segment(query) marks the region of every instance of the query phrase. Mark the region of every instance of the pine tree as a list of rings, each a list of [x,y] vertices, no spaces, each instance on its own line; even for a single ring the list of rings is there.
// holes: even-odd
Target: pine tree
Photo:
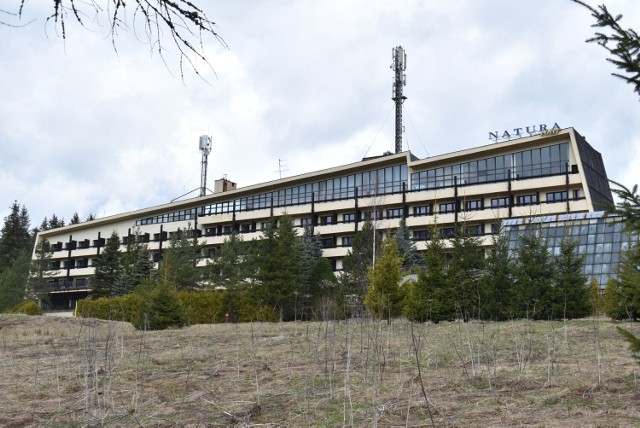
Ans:
[[[54,213],[50,219],[49,222],[48,226],[45,230],[53,229],[63,227],[65,226],[65,222],[63,218],[58,218],[56,214]]]
[[[415,272],[419,266],[424,265],[424,259],[418,252],[415,244],[411,238],[409,229],[406,225],[406,220],[402,218],[396,231],[395,238],[399,254],[403,261],[403,271],[408,272]]]
[[[376,261],[375,265],[370,268],[368,273],[369,279],[369,284],[366,296],[364,302],[367,309],[371,315],[380,319],[388,319],[399,316],[402,311],[402,295],[399,283],[402,276],[402,260],[398,252],[396,240],[389,237],[382,242],[382,254]]]
[[[127,241],[127,251],[122,254],[122,270],[114,288],[114,295],[123,295],[131,292],[145,279],[150,277],[150,272],[153,267],[153,263],[151,259],[151,254],[146,243],[141,241],[139,229],[132,234]]]
[[[518,242],[513,299],[513,311],[515,316],[523,318],[546,319],[551,316],[550,305],[550,295],[554,273],[554,267],[551,262],[546,240],[542,237],[539,225],[530,225],[520,237]]]
[[[588,277],[583,273],[584,256],[577,255],[577,242],[571,239],[566,233],[564,238],[560,244],[560,254],[553,257],[555,265],[553,287],[550,294],[551,312],[552,318],[556,319],[561,318],[569,319],[580,318],[589,315],[591,308],[589,300],[589,287],[586,285]]]
[[[447,306],[452,297],[449,292],[447,285],[448,279],[448,265],[443,241],[439,239],[439,230],[435,225],[431,231],[431,237],[427,244],[424,254],[425,267],[418,272],[418,278],[414,285],[410,283],[409,288],[404,300],[404,315],[412,320],[423,322],[429,320],[436,322],[455,318],[455,313],[447,310]]]
[[[0,312],[4,310],[15,306],[23,302],[25,295],[26,285],[29,273],[30,257],[28,253],[24,251],[17,255],[10,266],[0,273]]]
[[[368,220],[364,222],[361,230],[357,232],[353,239],[352,246],[343,260],[343,271],[340,280],[343,290],[349,297],[351,312],[360,312],[362,307],[364,297],[368,287],[368,273],[369,267],[373,265],[374,245],[374,227],[372,222]]]
[[[15,261],[24,253],[31,253],[32,244],[30,230],[30,220],[26,208],[15,201],[10,208],[10,214],[4,219],[4,223],[0,231],[0,272],[12,266]]]
[[[176,290],[169,284],[160,281],[152,292],[147,297],[146,323],[149,330],[160,330],[173,327],[181,327],[185,325],[185,314],[178,298]]]
[[[249,278],[250,272],[247,265],[249,256],[247,253],[248,247],[243,240],[242,236],[235,232],[225,238],[223,244],[214,255],[212,260],[208,265],[208,275],[210,283],[215,287],[222,287],[229,291],[238,291],[244,289],[246,284],[246,280]]]
[[[499,235],[493,239],[493,248],[490,252],[485,260],[485,267],[480,281],[481,285],[481,299],[483,303],[481,309],[482,318],[488,320],[502,321],[510,319],[512,316],[510,309],[512,298],[514,283],[514,262],[509,249],[508,240],[505,235]]]
[[[618,286],[618,295],[619,301],[617,305],[623,308],[627,316],[635,321],[640,315],[640,244],[634,243],[626,250],[622,254],[620,262],[618,266],[618,275],[619,279]]]
[[[472,233],[463,223],[456,231],[452,244],[451,258],[449,265],[447,279],[447,286],[453,298],[443,303],[447,306],[451,305],[451,308],[447,308],[447,312],[454,311],[457,318],[461,318],[466,321],[479,317],[482,303],[480,289],[480,277],[484,264],[484,256],[479,238]]]
[[[302,280],[299,295],[298,304],[302,313],[308,313],[312,311],[315,306],[322,306],[326,309],[327,304],[335,306],[340,297],[336,295],[337,290],[335,286],[337,282],[329,261],[323,257],[323,253],[322,244],[318,235],[314,235],[312,227],[306,227],[301,240],[302,261],[301,259]]]
[[[74,213],[71,219],[70,220],[69,224],[73,225],[81,223],[79,216],[77,212],[74,212]]]
[[[29,279],[27,285],[26,297],[29,299],[33,299],[37,297],[41,298],[45,298],[47,289],[47,285],[49,278],[58,273],[51,270],[51,260],[53,255],[53,251],[50,244],[46,239],[37,244],[34,251],[35,257],[31,262]]]
[[[170,278],[170,281],[176,289],[181,290],[197,289],[202,288],[201,282],[203,270],[197,266],[198,261],[201,250],[201,246],[195,237],[190,239],[188,236],[194,233],[189,229],[187,230],[178,230],[172,237],[169,248],[164,252],[161,264],[166,268],[167,274]]]
[[[121,279],[123,267],[122,255],[120,249],[120,239],[117,232],[113,231],[111,236],[107,241],[105,246],[100,254],[94,261],[95,271],[94,276],[91,281],[92,291],[91,293],[93,297],[109,297],[115,294],[116,290],[116,286]]]
[[[260,242],[260,247],[257,261],[259,269],[257,275],[257,280],[259,284],[254,291],[257,302],[266,305],[281,321],[292,318],[295,314],[295,301],[302,279],[302,263],[300,242],[290,218],[285,215],[280,220],[279,225],[276,229],[275,220],[271,221]]]

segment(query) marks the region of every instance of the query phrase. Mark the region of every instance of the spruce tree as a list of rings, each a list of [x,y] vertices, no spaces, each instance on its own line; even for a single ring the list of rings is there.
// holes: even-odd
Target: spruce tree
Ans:
[[[531,225],[520,235],[516,252],[517,256],[516,264],[514,290],[512,304],[514,315],[521,318],[547,319],[551,316],[550,303],[550,295],[554,273],[554,266],[551,262],[546,240],[541,235],[540,225]]]
[[[94,276],[91,281],[92,290],[91,295],[96,298],[101,297],[109,297],[115,294],[116,290],[116,286],[121,279],[123,267],[122,254],[120,250],[120,239],[118,233],[113,231],[111,237],[107,239],[106,245],[102,250],[100,254],[94,261],[95,271]]]
[[[166,271],[170,281],[176,289],[181,290],[197,289],[201,288],[201,282],[203,270],[197,266],[202,247],[198,242],[196,238],[188,238],[192,233],[192,229],[182,230],[179,229],[171,238],[170,245],[164,253],[161,263]]]
[[[480,288],[480,275],[484,266],[484,256],[479,238],[464,224],[457,228],[452,244],[451,257],[449,264],[447,279],[447,286],[453,298],[443,303],[448,307],[447,312],[454,311],[457,318],[461,318],[466,321],[479,317],[482,303]]]
[[[396,231],[395,238],[399,254],[403,261],[403,271],[408,272],[415,272],[419,266],[424,265],[424,259],[418,252],[415,244],[411,238],[409,229],[406,225],[406,220],[402,218]]]
[[[295,314],[295,301],[302,279],[302,269],[301,246],[291,219],[285,215],[280,220],[279,225],[276,229],[274,220],[270,221],[270,225],[264,233],[261,241],[257,259],[258,267],[257,280],[260,284],[253,290],[258,303],[264,305],[272,311],[274,316],[282,320],[292,319]]]
[[[81,223],[79,216],[77,212],[74,212],[74,213],[71,219],[70,220],[69,224],[73,225]]]
[[[30,254],[32,245],[30,229],[30,222],[26,207],[19,205],[16,200],[10,207],[10,214],[4,218],[4,222],[0,232],[0,272],[12,266],[15,261],[24,253]]]
[[[38,297],[42,299],[47,297],[47,287],[48,281],[56,272],[51,271],[51,260],[53,255],[53,251],[48,240],[44,240],[37,244],[34,251],[35,257],[31,262],[29,279],[27,285],[26,297],[30,299]]]
[[[127,251],[122,254],[122,270],[119,278],[114,288],[114,295],[123,295],[132,292],[144,279],[149,278],[153,263],[151,259],[151,253],[148,248],[147,244],[141,241],[139,229],[127,239]]]
[[[366,296],[364,302],[367,309],[371,315],[380,319],[388,319],[399,316],[402,311],[402,295],[399,283],[402,276],[402,260],[398,251],[396,240],[389,237],[382,242],[382,253],[373,266],[368,269],[369,284]]]
[[[640,247],[637,243],[633,243],[629,248],[622,253],[620,263],[618,266],[618,275],[619,279],[618,284],[618,306],[622,307],[627,316],[635,321],[640,315]]]
[[[208,276],[210,284],[214,287],[222,287],[228,291],[238,291],[245,288],[245,284],[250,275],[250,271],[247,266],[249,256],[247,252],[248,246],[243,240],[242,236],[235,232],[225,238],[222,245],[213,256],[212,260],[208,264]]]
[[[551,312],[552,318],[557,319],[561,318],[568,319],[580,318],[589,315],[591,309],[589,299],[589,289],[587,285],[587,277],[583,272],[584,256],[577,255],[577,242],[573,240],[570,236],[566,235],[560,243],[560,254],[554,257],[554,262],[555,266],[554,273],[553,287],[550,294]]]
[[[349,297],[352,312],[359,312],[362,307],[364,296],[366,293],[368,285],[368,273],[369,267],[373,265],[374,245],[374,227],[372,222],[368,220],[364,222],[361,230],[357,232],[353,239],[352,246],[343,260],[343,271],[340,279],[344,291]]]
[[[17,255],[10,266],[0,273],[0,312],[4,310],[15,306],[23,302],[25,295],[26,285],[29,273],[30,258],[29,253],[23,251]]]
[[[488,320],[503,321],[512,318],[512,314],[510,310],[513,292],[514,282],[514,261],[511,254],[506,236],[500,235],[493,238],[493,248],[489,253],[485,261],[485,266],[480,280],[481,288],[481,315],[483,319]]]

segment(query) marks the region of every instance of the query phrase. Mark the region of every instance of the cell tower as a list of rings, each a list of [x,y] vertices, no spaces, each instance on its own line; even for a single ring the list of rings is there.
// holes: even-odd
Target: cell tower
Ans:
[[[205,196],[207,189],[207,174],[208,156],[211,151],[212,138],[209,136],[202,135],[204,136],[200,136],[199,143],[199,148],[202,154],[201,167],[201,175],[200,192],[199,196]]]
[[[406,75],[404,72],[406,69],[407,56],[401,45],[392,49],[392,54],[393,64],[390,66],[395,73],[393,87],[393,95],[392,99],[395,103],[396,108],[395,117],[395,153],[399,153],[402,152],[402,134],[403,130],[402,119],[402,110],[403,102],[407,97],[403,95],[403,88],[406,84]]]

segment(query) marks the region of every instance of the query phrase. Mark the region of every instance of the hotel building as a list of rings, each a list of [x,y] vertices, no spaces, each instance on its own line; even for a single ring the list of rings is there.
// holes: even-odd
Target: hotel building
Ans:
[[[234,232],[242,234],[245,241],[260,237],[269,223],[287,213],[296,227],[313,226],[315,233],[320,235],[325,254],[336,271],[340,271],[355,234],[367,219],[371,219],[378,230],[396,229],[404,217],[418,249],[424,250],[433,223],[437,223],[443,239],[451,238],[457,225],[463,223],[474,228],[485,248],[491,248],[493,235],[499,233],[502,220],[509,220],[512,227],[524,218],[591,213],[600,210],[603,203],[612,203],[612,197],[601,155],[574,128],[554,129],[550,131],[423,159],[418,159],[408,151],[367,158],[354,163],[244,187],[225,179],[217,180],[212,194],[39,232],[37,242],[47,240],[53,245],[53,252],[49,290],[53,307],[70,307],[90,292],[93,263],[114,230],[122,239],[122,251],[126,250],[126,242],[136,235],[148,245],[157,263],[173,234],[180,229],[193,229],[206,249],[214,251],[223,244],[226,236]]]

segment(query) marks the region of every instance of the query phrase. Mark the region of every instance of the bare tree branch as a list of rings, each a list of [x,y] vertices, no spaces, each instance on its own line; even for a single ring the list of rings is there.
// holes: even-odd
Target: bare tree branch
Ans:
[[[148,44],[152,51],[156,51],[169,70],[168,64],[165,58],[166,49],[163,40],[170,40],[177,49],[176,53],[179,57],[180,78],[184,79],[184,64],[188,65],[201,79],[202,75],[198,67],[199,61],[216,74],[205,53],[205,40],[213,38],[225,48],[229,48],[215,29],[215,22],[208,18],[205,12],[189,0],[118,0],[52,0],[53,4],[53,11],[45,20],[45,24],[52,24],[62,39],[66,41],[68,30],[68,22],[75,21],[87,30],[87,21],[99,22],[102,15],[107,17],[112,45],[117,54],[117,40],[119,28],[127,31],[132,29],[137,39]],[[27,6],[26,0],[18,0],[18,11],[14,13],[2,10],[1,12],[21,20]],[[144,29],[145,39],[140,38],[135,25],[140,22]],[[18,25],[0,20],[0,24],[15,27],[28,25],[34,20]],[[131,11],[131,28],[128,24],[127,11]]]

